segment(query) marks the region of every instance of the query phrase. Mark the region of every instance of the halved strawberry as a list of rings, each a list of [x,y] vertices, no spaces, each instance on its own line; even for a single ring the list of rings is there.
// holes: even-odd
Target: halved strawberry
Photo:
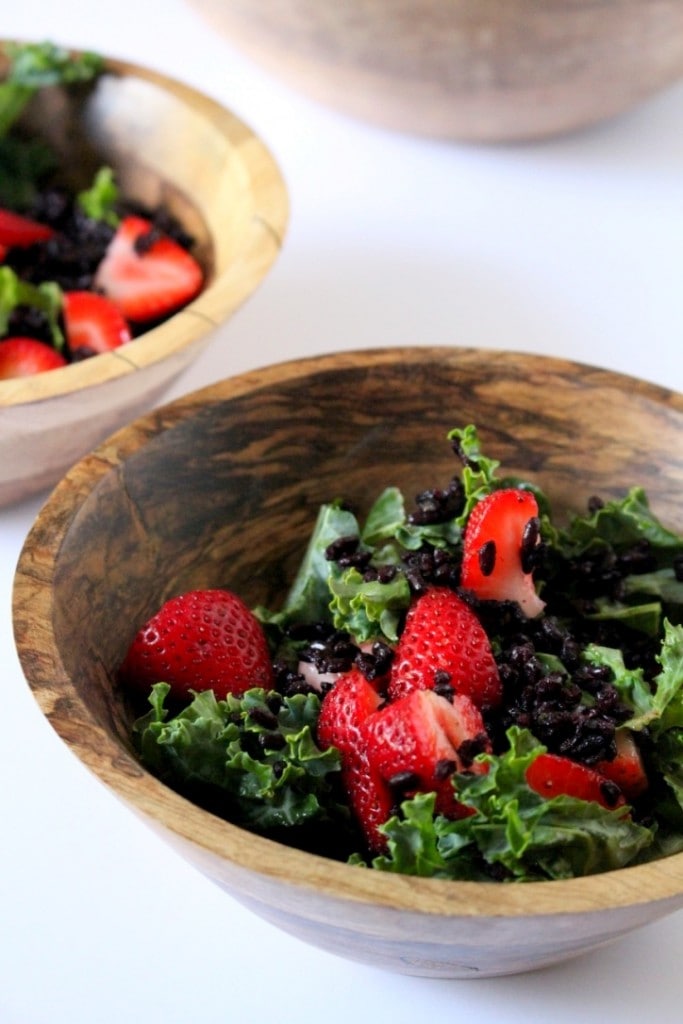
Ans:
[[[465,528],[461,579],[462,586],[483,600],[516,601],[529,618],[539,614],[546,605],[536,593],[532,572],[534,551],[540,539],[537,501],[532,492],[521,489],[508,488],[492,492],[477,503],[471,512]]]
[[[477,707],[495,707],[502,700],[502,687],[496,663],[486,634],[472,608],[450,589],[443,587],[432,587],[416,599],[409,609],[392,664],[389,687],[389,698],[394,700],[416,689],[450,688],[456,693],[468,696]]]
[[[636,799],[648,788],[649,782],[641,755],[632,732],[627,729],[618,729],[615,735],[617,752],[615,758],[611,760],[602,760],[596,766],[596,770],[612,781],[617,784],[629,801]]]
[[[364,724],[381,703],[381,698],[373,686],[356,667],[341,676],[322,700],[317,728],[318,741],[322,749],[333,745],[340,751],[342,766],[342,781],[355,816],[372,851],[380,852],[386,848],[386,839],[377,829],[391,816],[393,804],[392,794],[388,785],[371,765],[368,758]]]
[[[129,326],[118,307],[108,299],[96,293],[87,291],[70,291],[63,294],[63,314],[68,344],[72,355],[80,354],[85,355],[98,354],[112,350],[131,340],[131,332]]]
[[[29,246],[37,242],[45,241],[55,235],[54,228],[0,207],[0,245],[8,248]]]
[[[548,753],[542,753],[527,767],[526,780],[529,786],[540,795],[548,799],[561,795],[566,795],[589,801],[595,801],[610,810],[625,805],[625,798],[618,785],[596,770],[565,757]]]
[[[273,679],[271,659],[263,628],[246,604],[235,594],[226,590],[208,589],[191,591],[170,599],[137,633],[120,668],[120,678],[125,684],[148,691],[155,682],[167,682],[176,698],[186,698],[191,691],[213,690],[218,699],[224,699],[227,693],[240,694],[252,687],[272,688]]]
[[[27,337],[20,336],[10,338],[0,341],[0,379],[5,379],[28,376],[61,367],[66,365],[66,360],[63,355],[49,345],[39,340]]]
[[[481,713],[468,697],[457,694],[450,700],[430,690],[421,689],[409,693],[372,714],[365,724],[368,757],[371,765],[383,779],[407,796],[417,791],[437,793],[436,810],[454,819],[469,814],[470,810],[457,800],[452,783],[452,776],[455,771],[486,772],[486,767],[474,761],[476,754],[491,750]]]
[[[120,309],[127,319],[136,322],[143,322],[161,317],[184,305],[198,294],[203,284],[203,273],[201,267],[191,254],[170,237],[159,234],[144,217],[128,216],[121,221],[95,274],[94,286],[104,292]]]

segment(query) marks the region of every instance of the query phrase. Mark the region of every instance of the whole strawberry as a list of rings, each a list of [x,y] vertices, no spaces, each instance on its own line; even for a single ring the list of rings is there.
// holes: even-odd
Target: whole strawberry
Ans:
[[[494,707],[502,700],[502,687],[497,667],[488,638],[474,611],[456,593],[445,587],[432,587],[419,597],[409,610],[392,665],[388,696],[393,700],[417,689],[433,689],[465,695],[479,708]]]
[[[167,682],[174,697],[185,700],[192,691],[213,690],[218,699],[223,699],[228,693],[239,694],[253,687],[272,688],[273,676],[271,660],[266,638],[260,623],[242,600],[230,591],[218,589],[189,591],[171,599],[138,631],[120,668],[120,678],[125,684],[148,691],[155,682]]]

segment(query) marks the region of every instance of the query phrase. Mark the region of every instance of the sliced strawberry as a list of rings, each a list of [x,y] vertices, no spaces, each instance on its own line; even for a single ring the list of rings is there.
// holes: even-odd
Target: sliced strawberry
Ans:
[[[29,246],[35,243],[48,240],[55,234],[54,230],[48,226],[0,207],[0,245],[8,248]]]
[[[366,756],[347,754],[342,756],[342,778],[347,796],[370,851],[380,853],[386,850],[386,837],[378,830],[391,816],[394,809],[393,796],[389,786],[377,774],[370,765]]]
[[[487,635],[472,608],[452,591],[444,587],[432,587],[419,597],[410,607],[391,667],[389,698],[394,700],[414,690],[450,687],[454,692],[469,697],[478,708],[494,707],[502,700],[502,688],[498,671]]]
[[[632,732],[626,729],[619,729],[616,733],[616,744],[617,752],[614,759],[600,761],[596,766],[596,770],[619,786],[627,799],[631,801],[639,797],[648,787],[649,783],[641,755]]]
[[[450,700],[430,690],[421,689],[411,692],[382,708],[369,717],[365,726],[368,756],[371,765],[380,776],[405,795],[418,791],[437,793],[436,810],[450,817],[462,817],[471,811],[457,800],[451,778],[455,771],[486,772],[486,767],[473,761],[476,754],[491,750],[481,713],[468,697],[457,694]]]
[[[253,687],[271,688],[273,681],[272,665],[266,638],[261,625],[246,604],[232,592],[218,589],[189,591],[171,599],[139,630],[130,647],[120,669],[120,677],[124,683],[146,691],[156,682],[167,682],[176,698],[186,698],[191,691],[213,690],[218,699],[223,699],[228,693],[239,694]]]
[[[184,305],[198,294],[203,284],[203,272],[194,257],[172,238],[158,233],[146,219],[136,216],[128,216],[121,221],[95,274],[94,286],[104,292],[117,306],[129,321],[143,322],[161,317]]]
[[[0,341],[0,379],[5,379],[28,376],[65,366],[66,360],[63,355],[47,344],[39,340],[27,337],[13,337]]]
[[[362,726],[368,716],[377,710],[382,700],[376,689],[357,668],[353,668],[340,676],[334,685],[325,695],[321,703],[317,729],[319,740],[326,746],[334,746],[343,753],[353,753],[363,749],[365,743],[362,733]]]
[[[3,262],[6,256],[8,251],[8,247],[2,244],[0,244],[0,262]]]
[[[471,591],[480,599],[517,602],[529,618],[540,614],[545,605],[536,593],[532,574],[534,550],[540,539],[537,501],[532,492],[520,489],[510,488],[493,492],[478,502],[470,514],[464,533],[461,582],[463,587]]]
[[[527,768],[526,779],[529,786],[540,795],[548,799],[561,795],[566,795],[589,801],[595,801],[609,810],[625,805],[624,795],[615,783],[596,770],[561,756],[543,752]]]
[[[68,344],[72,355],[79,354],[83,356],[110,351],[131,340],[131,332],[129,326],[118,307],[108,299],[94,292],[82,291],[71,291],[64,293],[63,306],[63,314]]]
[[[386,846],[385,837],[377,830],[392,814],[393,800],[390,788],[369,763],[365,733],[365,723],[382,702],[373,685],[355,668],[341,676],[322,700],[317,729],[318,741],[322,748],[334,746],[340,751],[342,766],[342,780],[352,808],[370,849],[375,852],[382,852]]]

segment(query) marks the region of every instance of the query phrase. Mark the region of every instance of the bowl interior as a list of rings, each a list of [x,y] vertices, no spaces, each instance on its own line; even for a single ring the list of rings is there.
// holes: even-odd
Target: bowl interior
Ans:
[[[617,873],[608,887],[593,878],[564,883],[533,883],[528,887],[445,883],[388,876],[368,880],[368,873],[291,850],[246,833],[192,806],[142,771],[130,749],[128,709],[113,677],[137,627],[171,595],[195,587],[228,586],[252,602],[276,606],[291,580],[321,502],[344,496],[362,511],[386,484],[396,484],[411,496],[426,487],[445,485],[458,469],[445,435],[450,428],[472,422],[478,426],[483,446],[511,472],[521,473],[543,485],[557,509],[581,509],[590,495],[616,496],[636,482],[648,490],[654,508],[668,525],[683,530],[683,398],[649,384],[561,360],[503,352],[426,348],[350,353],[285,364],[224,381],[145,416],[118,433],[72,469],[50,497],[28,537],[18,567],[14,600],[15,634],[24,671],[45,714],[78,756],[134,808],[194,846],[214,877],[230,878],[230,863],[248,876],[255,864],[275,881],[336,893],[339,898],[447,913],[463,912],[462,890],[467,892],[466,913],[508,915],[566,910],[569,891],[583,907],[677,898],[683,893],[683,856]]]

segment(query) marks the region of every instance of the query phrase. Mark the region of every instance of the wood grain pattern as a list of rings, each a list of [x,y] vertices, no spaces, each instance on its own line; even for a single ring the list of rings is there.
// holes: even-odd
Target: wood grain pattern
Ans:
[[[52,144],[76,166],[75,187],[85,187],[95,168],[105,163],[114,167],[122,187],[130,196],[153,205],[164,202],[198,239],[199,255],[208,272],[207,286],[195,300],[160,327],[116,350],[48,373],[0,382],[0,434],[4,450],[13,454],[0,462],[0,507],[55,483],[70,465],[121,425],[151,407],[208,343],[212,331],[225,320],[255,291],[280,251],[288,221],[288,201],[285,183],[269,151],[254,133],[229,111],[197,91],[154,72],[110,60],[96,87],[69,100],[61,89],[42,92],[27,113],[26,123],[47,132]]]
[[[129,747],[129,711],[114,682],[115,670],[137,628],[167,597],[193,587],[229,585],[253,602],[275,604],[289,583],[321,502],[342,493],[362,510],[390,482],[412,493],[447,482],[457,469],[445,434],[453,427],[475,421],[485,446],[509,468],[541,483],[557,506],[578,509],[591,494],[616,495],[637,481],[648,489],[654,508],[670,526],[683,530],[683,397],[652,385],[562,360],[485,350],[412,348],[346,353],[279,365],[226,380],[151,413],[119,432],[74,467],[54,490],[26,541],[16,573],[13,611],[18,652],[30,687],[54,728],[85,765],[195,866],[232,895],[281,928],[331,951],[403,972],[444,977],[473,977],[523,971],[576,955],[683,906],[683,855],[594,878],[506,886],[403,878],[360,870],[283,847],[223,822],[172,792],[142,769]]]
[[[683,6],[676,0],[395,0],[265,0],[257,5],[247,0],[189,0],[194,8],[221,32],[267,68],[315,98],[352,115],[392,128],[417,134],[489,142],[539,138],[573,130],[618,114],[683,75]]]

